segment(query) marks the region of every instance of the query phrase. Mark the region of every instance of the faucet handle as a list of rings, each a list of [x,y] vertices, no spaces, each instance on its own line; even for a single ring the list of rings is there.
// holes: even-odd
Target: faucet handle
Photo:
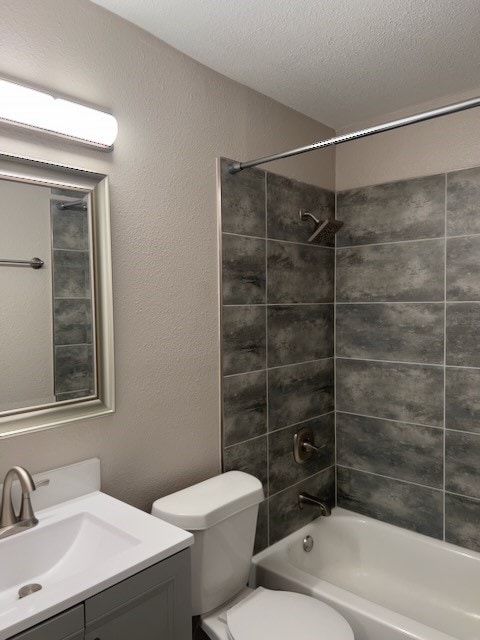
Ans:
[[[314,437],[312,429],[309,427],[302,427],[294,436],[293,452],[295,461],[299,464],[303,464],[309,460],[315,452],[317,453],[327,445],[316,446],[314,443]]]

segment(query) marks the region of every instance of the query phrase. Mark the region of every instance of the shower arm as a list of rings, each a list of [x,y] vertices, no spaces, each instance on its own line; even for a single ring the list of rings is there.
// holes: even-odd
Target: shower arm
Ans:
[[[298,155],[319,149],[340,144],[361,138],[392,130],[413,124],[437,118],[446,115],[466,110],[480,106],[480,97],[476,97],[465,101],[454,103],[406,117],[364,129],[337,136],[295,149],[245,162],[240,162],[236,161],[231,163],[228,168],[229,173],[234,174],[248,168],[255,167],[261,164],[265,164],[273,161]]]

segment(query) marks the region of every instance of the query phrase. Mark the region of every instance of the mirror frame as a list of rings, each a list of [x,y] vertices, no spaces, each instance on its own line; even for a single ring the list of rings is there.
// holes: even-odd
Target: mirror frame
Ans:
[[[97,392],[95,398],[68,400],[60,403],[28,407],[0,414],[0,439],[39,430],[52,428],[81,420],[113,413],[115,409],[113,304],[109,192],[107,176],[81,169],[0,152],[0,179],[39,185],[55,188],[89,192],[91,203],[92,238],[94,273],[94,295],[96,347],[96,370]]]

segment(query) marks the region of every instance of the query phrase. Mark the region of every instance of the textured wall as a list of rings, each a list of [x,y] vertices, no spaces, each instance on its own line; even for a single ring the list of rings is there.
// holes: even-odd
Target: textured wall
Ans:
[[[238,469],[251,473],[263,481],[266,499],[260,507],[256,546],[257,551],[273,543],[317,516],[318,508],[298,509],[298,494],[304,490],[320,497],[332,505],[334,501],[334,392],[333,341],[334,248],[306,243],[313,230],[312,221],[299,221],[299,209],[306,209],[321,219],[334,217],[335,197],[333,192],[257,169],[234,175],[228,173],[228,160],[221,163],[221,198],[223,302],[223,388],[224,470]],[[316,445],[325,447],[303,465],[296,464],[293,455],[293,435],[304,425],[312,429]]]
[[[216,226],[215,158],[220,155],[244,159],[304,144],[332,134],[331,130],[209,70],[137,28],[84,0],[0,0],[0,74],[111,110],[118,117],[120,132],[112,155],[4,127],[0,129],[0,147],[5,151],[66,163],[109,174],[111,185],[117,402],[116,415],[2,441],[0,449],[0,474],[13,464],[23,464],[35,472],[95,456],[102,460],[103,486],[107,492],[145,508],[154,498],[219,472],[220,468],[218,280]],[[281,173],[328,188],[334,188],[334,156],[332,150],[281,162]]]
[[[336,315],[337,497],[339,505],[449,542],[480,550],[480,468],[480,342],[480,168],[343,191],[337,194],[337,217],[346,223],[337,236],[336,267]]]

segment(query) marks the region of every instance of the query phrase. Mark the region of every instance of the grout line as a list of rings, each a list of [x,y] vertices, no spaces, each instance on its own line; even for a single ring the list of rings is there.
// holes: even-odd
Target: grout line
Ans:
[[[339,467],[355,471],[361,473],[377,477],[383,478],[410,485],[425,488],[430,490],[437,491],[444,493],[443,489],[415,482],[394,477],[370,471],[360,469],[342,464],[340,464]]]
[[[403,420],[394,419],[385,417],[375,416],[364,414],[357,413],[340,409],[341,410],[337,410],[337,413],[349,415],[366,418],[370,419],[379,420],[401,424],[411,425],[413,426],[424,427],[443,430],[445,428],[443,426],[427,424],[425,423],[419,423]]]
[[[336,248],[323,245],[316,244],[304,242],[294,241],[264,237],[256,236],[252,236],[228,232],[223,232],[224,235],[232,236],[237,237],[248,238],[258,240],[265,240],[268,242],[278,242],[280,243],[297,245],[311,247],[318,249],[334,250]]]
[[[330,302],[323,302],[293,303],[257,303],[251,304],[247,303],[241,304],[224,304],[223,307],[261,307],[265,306],[270,307],[280,307],[303,306],[331,306],[334,304],[333,300]]]
[[[327,356],[329,357],[320,358],[313,360],[298,362],[290,364],[280,365],[275,366],[267,368],[260,369],[232,374],[223,375],[226,378],[228,378],[240,375],[244,375],[252,373],[257,373],[279,369],[283,369],[284,368],[297,366],[330,360],[333,360],[333,356]]]
[[[337,301],[336,304],[339,305],[348,305],[352,306],[359,305],[419,305],[438,304],[436,305],[444,304],[444,300],[415,301],[402,300],[398,301],[397,300],[369,301]]]
[[[361,358],[345,356],[340,355],[336,359],[343,360],[353,361],[360,362],[371,362],[385,364],[396,364],[412,366],[432,367],[439,368],[443,368],[445,364],[441,363],[412,362],[408,361],[388,360],[383,360],[368,358]]]
[[[369,243],[353,245],[349,245],[338,247],[337,246],[337,250],[350,249],[357,249],[367,247],[372,247],[390,245],[407,244],[412,243],[425,242],[429,242],[441,240],[444,240],[444,236],[435,236],[437,237],[411,239],[407,240],[389,241],[373,243]]]
[[[270,497],[278,496],[278,495],[287,491],[313,478],[314,477],[326,472],[334,467],[334,465],[330,465],[319,471],[317,471],[311,475],[303,478],[288,486],[272,494]]]
[[[444,429],[443,434],[443,479],[442,526],[442,531],[444,542],[446,538],[446,497],[445,493],[446,489],[446,404],[446,374],[447,352],[447,337],[446,333],[447,321],[447,212],[448,208],[447,203],[448,194],[447,189],[447,176],[445,173],[444,191],[444,233],[445,237],[444,246],[444,328],[443,336],[444,346],[444,366],[443,371],[444,375],[443,382],[443,425]]]
[[[480,506],[480,498],[478,497],[470,496],[463,494],[462,494],[455,492],[449,491],[445,491],[445,494],[451,495],[464,498],[470,500],[477,502]]]

